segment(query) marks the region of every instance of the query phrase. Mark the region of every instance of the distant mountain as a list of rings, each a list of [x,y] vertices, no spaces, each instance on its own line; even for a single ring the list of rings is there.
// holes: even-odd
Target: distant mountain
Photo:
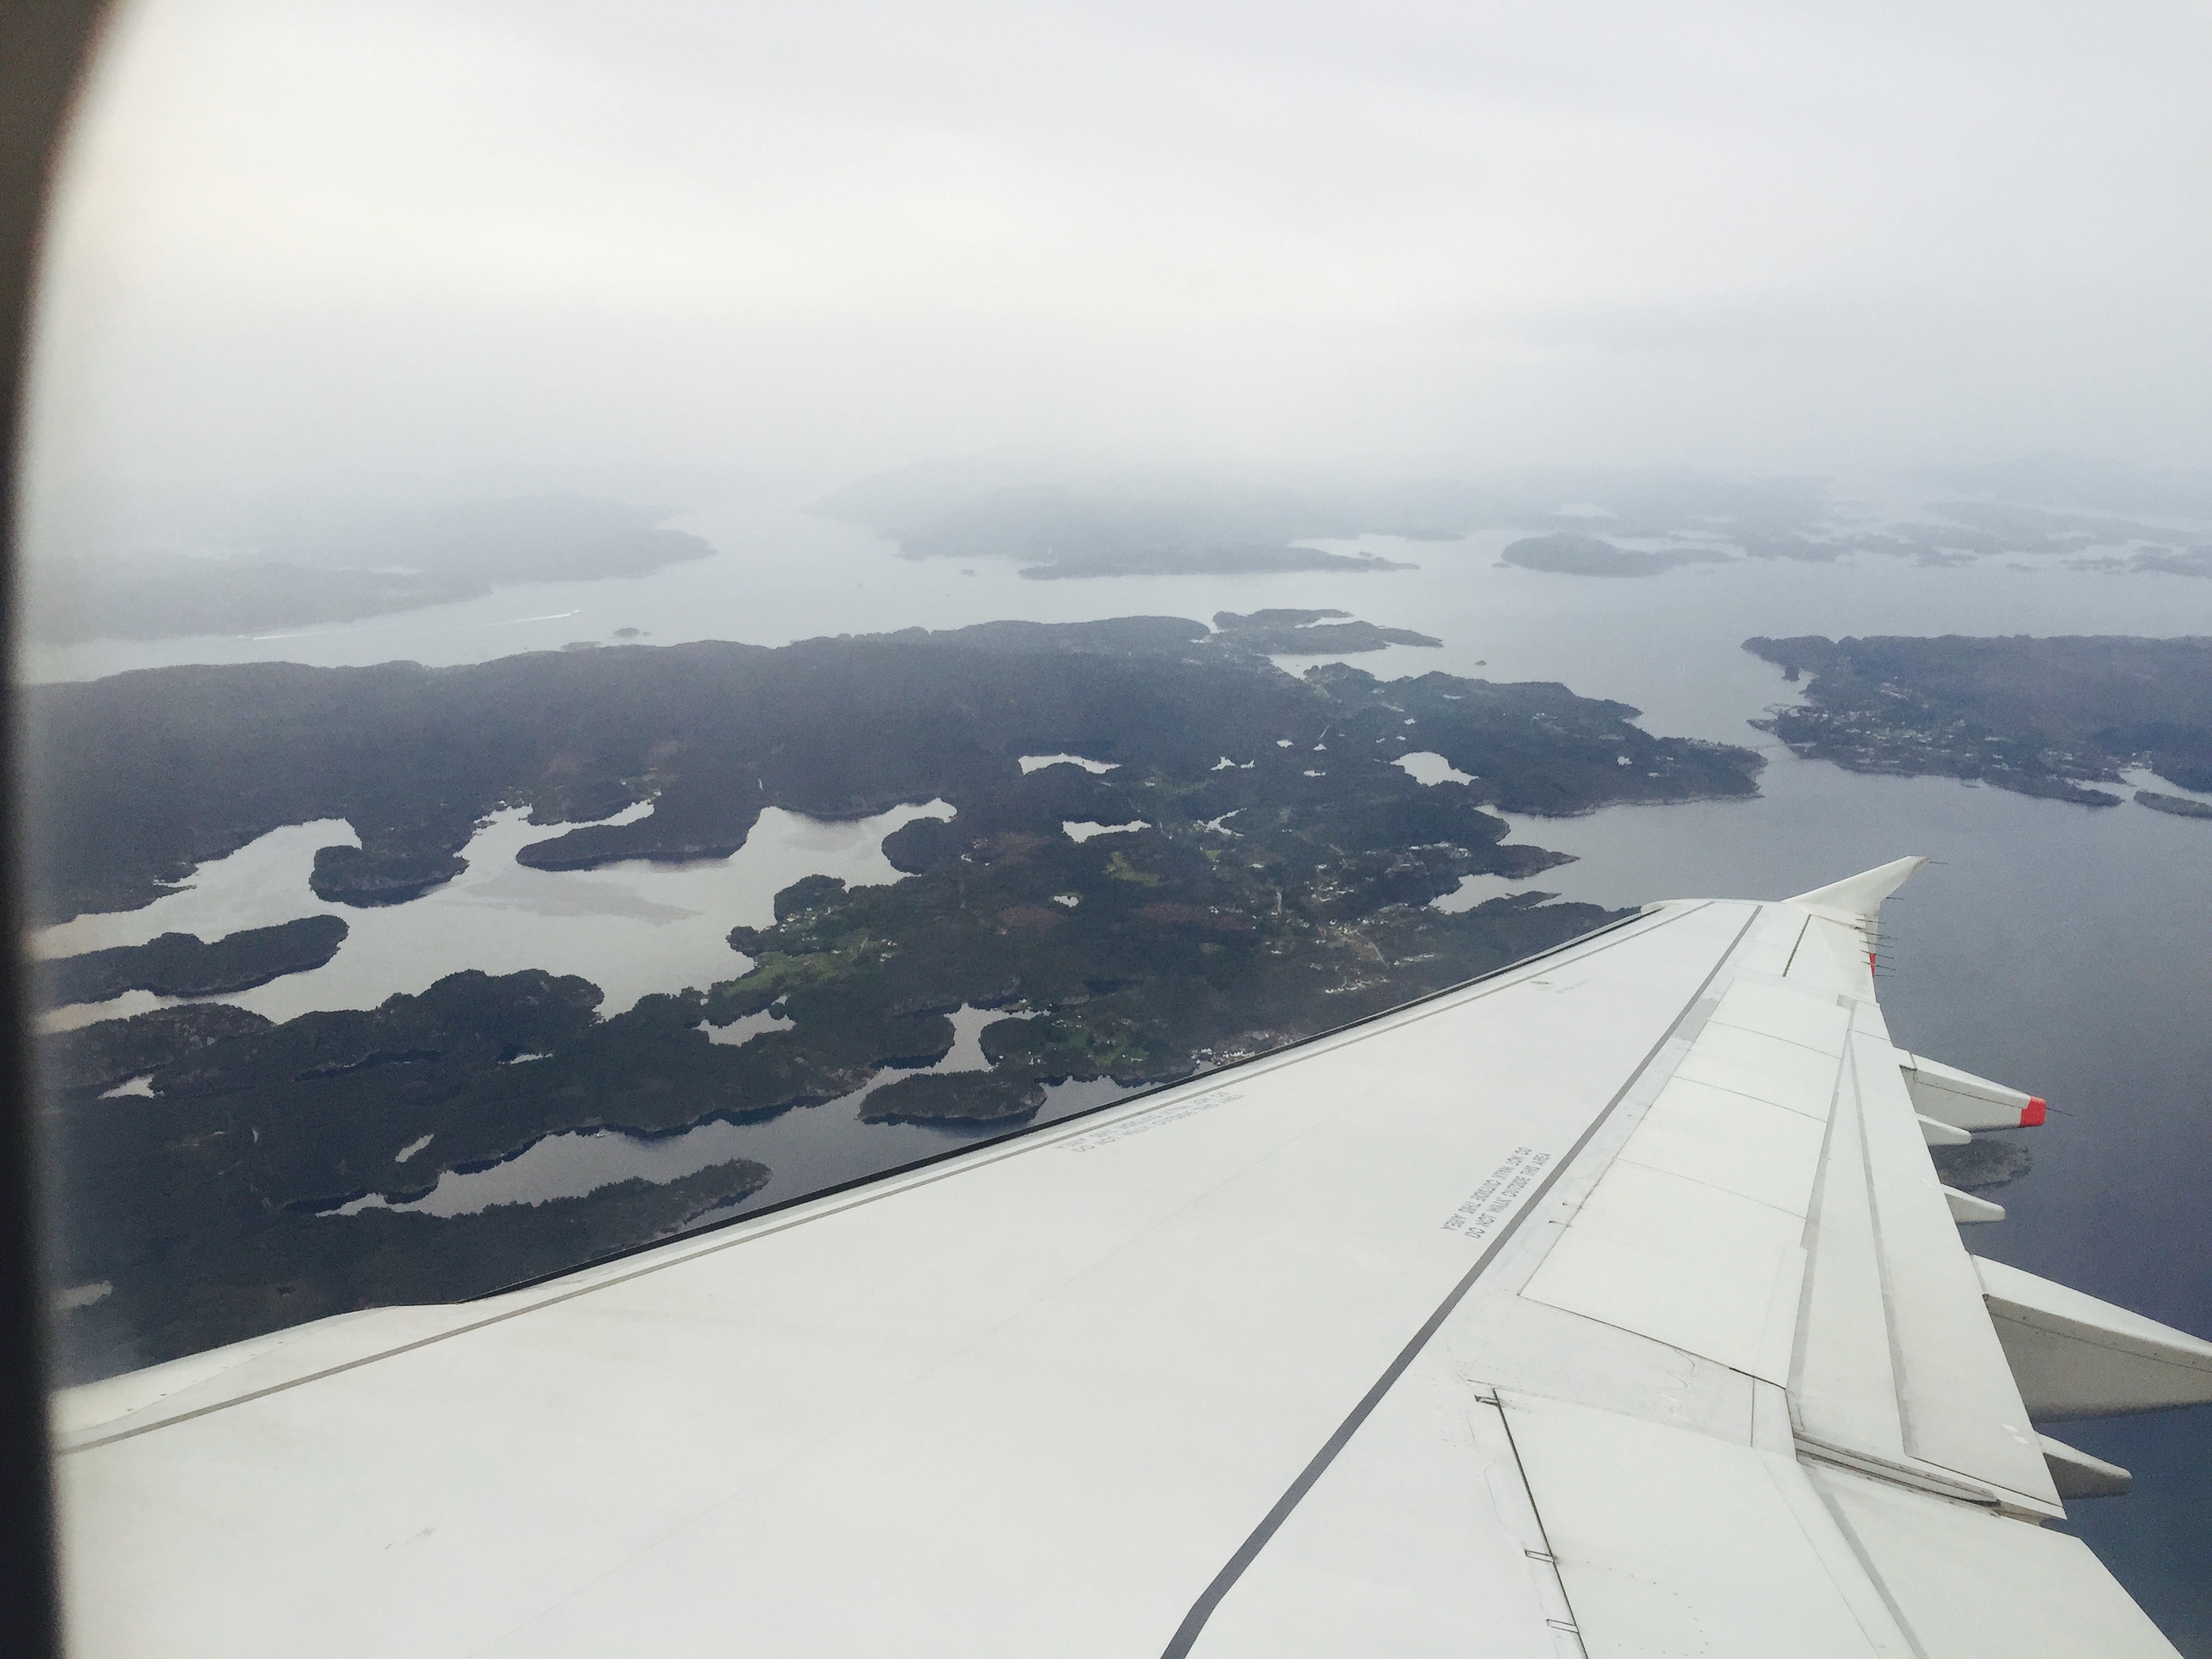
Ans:
[[[354,621],[481,597],[500,586],[641,576],[714,554],[713,546],[696,536],[660,526],[657,510],[586,497],[531,496],[303,520],[260,532],[219,556],[151,551],[106,555],[35,572],[28,623],[34,637],[51,642],[250,634]]]

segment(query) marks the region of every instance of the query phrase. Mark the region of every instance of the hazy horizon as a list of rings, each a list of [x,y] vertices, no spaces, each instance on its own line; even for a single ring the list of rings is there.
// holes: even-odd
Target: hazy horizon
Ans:
[[[2212,448],[2212,337],[2197,289],[2212,244],[2212,117],[2200,94],[2212,18],[2176,4],[2094,16],[2057,7],[1861,8],[1811,18],[1731,5],[1476,11],[1436,6],[932,8],[836,4],[751,15],[697,5],[276,5],[267,0],[137,0],[119,10],[70,154],[48,251],[29,452],[40,546],[67,541],[85,503],[194,495],[481,493],[484,482],[723,477],[797,496],[931,457],[1023,450],[1268,474],[1466,477],[1540,465],[1681,465],[1765,473],[1984,464],[2051,451],[2195,471]]]

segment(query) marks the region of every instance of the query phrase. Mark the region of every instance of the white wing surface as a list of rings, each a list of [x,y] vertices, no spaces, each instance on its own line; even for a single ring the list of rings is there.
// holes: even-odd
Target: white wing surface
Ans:
[[[1787,902],[1674,902],[1491,979],[1257,1062],[860,1188],[481,1303],[351,1315],[73,1391],[56,1401],[70,1640],[82,1656],[515,1655],[1227,1656],[2136,1656],[2173,1651],[2081,1543],[2055,1529],[2061,1495],[2126,1477],[2037,1434],[2013,1367],[2075,1416],[2212,1398],[2212,1346],[1968,1255],[1926,1146],[2002,1110],[2012,1092],[1891,1047],[1867,957],[1873,912],[1916,860]]]

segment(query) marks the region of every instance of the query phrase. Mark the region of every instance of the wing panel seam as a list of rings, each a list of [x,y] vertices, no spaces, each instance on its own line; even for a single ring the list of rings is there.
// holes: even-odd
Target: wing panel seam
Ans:
[[[1564,1156],[1558,1159],[1474,1262],[1197,1599],[1164,1650],[1161,1659],[1187,1659],[1213,1612],[1384,1397],[1419,1355],[1508,1242],[1517,1237],[1522,1222],[1538,1209],[1543,1198],[1609,1119],[1671,1041],[1680,1025],[1738,951],[1762,910],[1756,907],[1654,1044]]]

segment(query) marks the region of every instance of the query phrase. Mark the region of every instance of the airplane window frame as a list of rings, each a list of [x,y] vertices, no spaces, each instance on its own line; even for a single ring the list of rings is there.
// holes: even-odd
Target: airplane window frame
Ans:
[[[0,829],[0,900],[12,947],[0,964],[0,1605],[8,1607],[13,1650],[33,1659],[60,1652],[54,1558],[54,1517],[46,1434],[44,1287],[39,1267],[40,1199],[22,954],[21,778],[14,688],[21,440],[33,296],[40,268],[42,230],[55,164],[82,78],[111,9],[106,0],[8,0],[0,6],[0,329],[6,386],[0,404],[0,454],[6,461],[0,491],[0,660],[5,663],[4,705],[7,797]]]

